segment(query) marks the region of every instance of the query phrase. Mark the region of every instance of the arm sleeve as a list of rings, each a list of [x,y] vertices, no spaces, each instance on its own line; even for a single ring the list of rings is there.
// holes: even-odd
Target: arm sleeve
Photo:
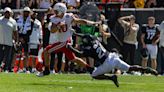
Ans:
[[[76,54],[80,56],[84,55],[83,54],[83,51],[80,51],[72,47],[72,45],[67,45],[66,47]]]
[[[141,32],[144,34],[146,34],[146,26],[144,24],[141,29]]]
[[[14,31],[18,31],[17,22],[15,20],[14,25]]]
[[[39,39],[43,39],[43,32],[41,23],[40,22],[39,29]]]

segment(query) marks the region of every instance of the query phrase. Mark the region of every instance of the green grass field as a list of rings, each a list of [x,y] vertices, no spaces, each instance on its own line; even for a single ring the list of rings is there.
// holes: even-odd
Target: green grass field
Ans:
[[[0,73],[0,92],[164,92],[164,77],[160,76],[159,77],[151,76],[119,76],[118,81],[119,79],[120,85],[120,86],[118,89],[111,81],[105,80],[92,80],[89,75],[83,74],[63,74],[53,75],[42,77],[37,77],[33,74],[15,74],[11,73],[7,74],[3,73]]]

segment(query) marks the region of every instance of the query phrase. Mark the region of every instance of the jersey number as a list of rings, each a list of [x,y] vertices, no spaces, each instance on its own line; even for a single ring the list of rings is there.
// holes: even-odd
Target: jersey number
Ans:
[[[105,48],[100,44],[99,45],[97,41],[96,44],[94,44],[93,48],[96,49],[96,53],[97,53],[99,58],[101,59],[105,54],[104,52],[106,52]]]
[[[155,35],[155,33],[148,32],[148,34],[147,39],[148,39],[152,40]]]
[[[96,53],[98,53],[98,57],[101,58],[104,56],[104,52],[102,51],[100,47],[99,46],[96,50]]]
[[[60,32],[66,32],[67,30],[67,25],[65,24],[64,26],[60,28]]]

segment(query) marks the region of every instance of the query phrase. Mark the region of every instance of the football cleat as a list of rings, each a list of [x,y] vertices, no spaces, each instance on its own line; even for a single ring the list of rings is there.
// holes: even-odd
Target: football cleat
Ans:
[[[49,75],[50,73],[50,71],[48,70],[44,70],[43,73],[45,75]]]
[[[156,70],[149,67],[147,67],[145,73],[150,73],[156,76],[158,75],[158,72]]]
[[[37,71],[36,76],[41,77],[45,76],[44,75],[43,72],[38,72]]]
[[[40,72],[39,70],[37,74],[36,72],[36,76],[41,77],[45,76],[50,74],[50,72],[48,68],[46,67],[45,66],[45,70]]]
[[[117,75],[113,75],[111,78],[111,79],[114,83],[116,86],[117,87],[119,87],[119,84],[117,79]]]

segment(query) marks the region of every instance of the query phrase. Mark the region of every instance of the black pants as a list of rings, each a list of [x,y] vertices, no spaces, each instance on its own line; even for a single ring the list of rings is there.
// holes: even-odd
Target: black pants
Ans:
[[[124,43],[122,48],[123,60],[126,62],[129,54],[130,58],[130,60],[129,64],[131,65],[135,65],[134,64],[135,50],[136,48],[134,44],[130,44]]]
[[[163,75],[164,71],[164,47],[160,47],[160,51],[159,49],[160,52],[161,62],[161,72]]]
[[[60,69],[61,69],[62,61],[63,53],[61,52],[59,53],[57,53],[58,63],[57,68]],[[56,53],[51,53],[50,68],[50,70],[53,70],[54,69],[54,65],[55,57]],[[59,71],[60,71],[60,70],[59,69]]]
[[[45,47],[49,45],[49,43],[50,31],[46,28],[44,28],[43,33],[43,48],[47,48]]]
[[[12,52],[12,46],[9,46],[0,44],[0,65],[2,62],[5,63],[5,70],[11,70],[12,58],[12,54],[11,56]]]

